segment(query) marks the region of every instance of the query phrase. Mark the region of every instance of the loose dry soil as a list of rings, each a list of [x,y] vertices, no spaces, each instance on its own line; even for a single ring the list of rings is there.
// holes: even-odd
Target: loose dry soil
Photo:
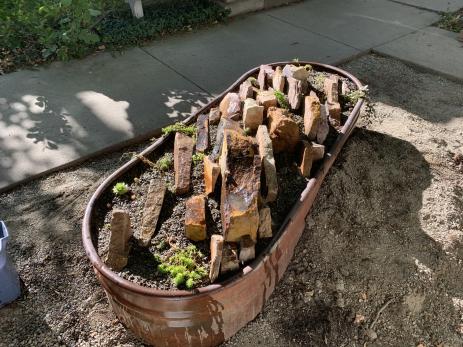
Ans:
[[[231,346],[417,346],[463,346],[463,160],[456,154],[463,153],[463,85],[426,73],[422,73],[393,60],[371,55],[357,59],[344,67],[369,85],[376,114],[363,118],[324,183],[288,270],[261,314],[224,345]],[[0,346],[141,346],[140,342],[120,324],[112,313],[81,246],[80,225],[85,205],[97,184],[128,158],[117,153],[32,182],[0,196],[0,213],[12,232],[9,253],[24,283],[24,293],[21,299],[0,310]]]

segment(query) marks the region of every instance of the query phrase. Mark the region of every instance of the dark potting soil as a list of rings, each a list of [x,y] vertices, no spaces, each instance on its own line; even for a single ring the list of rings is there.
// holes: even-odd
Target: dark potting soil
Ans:
[[[173,164],[168,171],[162,172],[146,164],[137,165],[117,181],[126,183],[131,191],[123,196],[115,196],[109,189],[98,202],[94,220],[94,242],[100,256],[104,259],[109,247],[111,213],[113,208],[125,209],[130,215],[132,229],[134,233],[131,239],[131,248],[127,265],[118,275],[137,284],[148,287],[166,290],[177,289],[168,276],[160,273],[157,269],[159,257],[169,256],[174,248],[183,249],[193,244],[203,255],[199,264],[209,272],[210,252],[210,235],[223,233],[220,215],[220,189],[216,189],[216,194],[208,197],[206,213],[207,237],[204,241],[194,242],[186,238],[184,231],[185,203],[191,196],[204,193],[203,164],[201,160],[197,165],[192,162],[191,191],[187,194],[178,197],[174,192],[174,175]],[[300,173],[296,163],[296,153],[283,153],[275,155],[279,189],[277,201],[268,204],[271,209],[273,231],[275,235],[308,182]],[[140,247],[137,242],[141,225],[143,210],[150,181],[155,178],[162,178],[166,183],[167,189],[155,233],[148,247]],[[324,102],[323,86],[320,82],[329,73],[313,71],[309,79],[311,89],[315,90],[321,102]],[[145,157],[154,163],[167,152],[173,154],[173,135],[153,153]],[[330,131],[325,143],[327,152],[336,139],[339,129],[330,125]],[[256,257],[266,250],[273,239],[259,239],[256,245]],[[353,105],[341,102],[343,123],[349,114]],[[217,125],[210,125],[210,150],[215,144]],[[301,114],[291,114],[292,118],[299,124],[302,134],[303,126],[303,118]],[[194,287],[200,287],[211,284],[207,276]],[[351,81],[341,77],[340,80],[345,82],[350,90],[356,89]],[[220,276],[218,282],[233,276],[235,272]],[[313,165],[312,173],[316,173],[321,161]],[[136,153],[127,153],[129,158]]]

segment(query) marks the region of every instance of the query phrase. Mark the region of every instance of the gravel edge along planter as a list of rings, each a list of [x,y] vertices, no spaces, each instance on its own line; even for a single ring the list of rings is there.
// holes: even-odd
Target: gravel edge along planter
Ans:
[[[334,144],[327,151],[320,167],[311,179],[269,245],[254,261],[227,280],[190,291],[182,290],[160,290],[141,286],[122,278],[105,265],[97,252],[94,242],[94,224],[95,207],[98,200],[128,170],[143,163],[137,158],[132,159],[113,173],[100,185],[91,198],[86,209],[82,227],[83,245],[98,278],[106,293],[113,310],[122,323],[145,342],[157,346],[215,346],[234,335],[241,328],[256,317],[282,277],[292,257],[296,245],[304,229],[306,217],[314,201],[323,180],[352,131],[359,116],[363,99],[359,99],[342,127]],[[258,73],[259,66],[245,73],[223,93],[183,122],[189,124],[193,123],[198,115],[218,105],[220,101],[227,93],[237,89],[241,83],[250,76]],[[363,86],[358,79],[347,72],[332,66],[311,62],[279,62],[268,64],[274,67],[289,64],[312,65],[315,70],[335,73],[350,79],[359,89]],[[168,136],[163,136],[143,151],[141,155],[147,155],[155,151],[167,140]]]

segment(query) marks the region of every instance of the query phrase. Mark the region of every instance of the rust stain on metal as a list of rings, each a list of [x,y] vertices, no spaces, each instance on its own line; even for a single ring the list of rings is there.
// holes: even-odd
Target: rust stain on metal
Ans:
[[[245,325],[256,317],[283,275],[293,255],[295,247],[304,229],[305,219],[320,188],[322,182],[353,129],[358,118],[363,100],[359,100],[352,111],[336,140],[314,177],[310,179],[305,189],[266,250],[248,266],[228,280],[192,291],[171,290],[167,291],[144,287],[121,278],[104,264],[98,255],[92,239],[94,206],[104,192],[122,175],[136,165],[141,165],[139,158],[134,158],[117,170],[100,185],[91,198],[85,212],[82,229],[83,243],[87,255],[92,263],[98,279],[105,291],[112,309],[123,324],[146,342],[155,346],[215,346],[232,336]],[[186,125],[195,121],[198,115],[209,112],[212,107],[216,107],[226,94],[238,88],[240,84],[250,76],[260,72],[258,67],[247,72],[218,97],[185,120]],[[332,72],[350,79],[359,88],[363,86],[358,79],[343,70],[332,66],[311,62],[298,62],[303,65],[309,64],[322,71]],[[146,155],[155,151],[166,141],[167,136],[163,136],[143,151],[140,155]],[[267,65],[275,67],[293,63],[291,62],[280,62]]]

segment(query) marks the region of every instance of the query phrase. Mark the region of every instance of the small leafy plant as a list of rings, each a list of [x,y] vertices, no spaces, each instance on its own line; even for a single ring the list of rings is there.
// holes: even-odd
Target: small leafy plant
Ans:
[[[177,288],[183,286],[189,289],[191,289],[200,281],[207,276],[207,272],[205,268],[199,265],[198,262],[204,255],[193,245],[189,245],[186,249],[176,249],[173,255],[168,258],[163,260],[158,266],[158,271],[170,277],[173,283]]]
[[[276,91],[278,90],[274,91],[274,94],[276,98],[278,103],[280,106],[281,107],[285,109],[289,109],[290,106],[287,100],[285,95],[280,91]]]
[[[194,165],[197,165],[203,161],[205,155],[202,153],[196,153],[192,155],[192,161]]]
[[[169,134],[173,132],[179,132],[185,134],[185,135],[194,136],[196,135],[196,130],[197,130],[195,125],[187,125],[181,122],[180,122],[175,123],[175,124],[162,128],[162,133],[165,135]]]
[[[117,196],[121,196],[129,192],[129,186],[124,182],[119,182],[115,184],[112,190],[113,194]]]
[[[345,97],[351,104],[355,105],[360,98],[365,98],[367,93],[368,93],[368,86],[366,85],[359,89],[352,91],[345,95]]]
[[[170,169],[173,163],[173,157],[172,153],[165,153],[162,157],[158,159],[155,165],[157,169],[158,169],[161,171],[166,171]]]

